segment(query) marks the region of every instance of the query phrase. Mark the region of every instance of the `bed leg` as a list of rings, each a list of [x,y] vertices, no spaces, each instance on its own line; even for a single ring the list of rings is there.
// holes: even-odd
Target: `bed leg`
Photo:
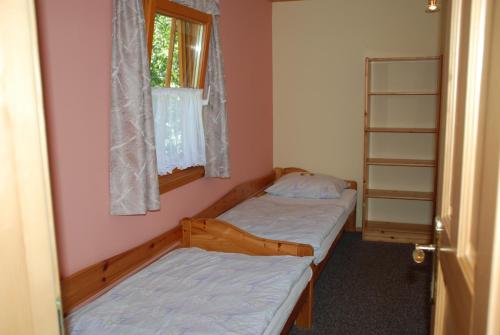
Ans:
[[[356,208],[354,208],[354,209],[347,219],[345,226],[345,231],[350,232],[355,232],[356,230]]]
[[[313,281],[311,280],[308,284],[306,298],[299,312],[295,322],[297,327],[305,329],[312,329],[312,318],[313,296]]]

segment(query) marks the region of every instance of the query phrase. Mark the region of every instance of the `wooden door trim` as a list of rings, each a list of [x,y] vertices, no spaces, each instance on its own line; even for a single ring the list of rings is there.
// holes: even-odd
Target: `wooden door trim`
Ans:
[[[3,275],[0,281],[2,288],[0,334],[60,334],[58,318],[59,283],[55,243],[46,136],[38,46],[35,5],[33,0],[0,1],[0,47],[1,51],[0,82],[0,159],[3,165],[0,171],[0,245],[0,261]]]
[[[485,236],[477,246],[477,255],[490,255],[492,256],[479,258],[476,267],[476,278],[489,278],[488,282],[478,279],[475,284],[475,291],[478,298],[473,307],[473,317],[472,334],[500,334],[500,320],[498,316],[500,312],[500,176],[499,168],[500,162],[500,136],[494,126],[483,127],[484,137],[482,152],[483,169],[481,175],[481,186],[484,191],[481,194],[479,214],[476,221],[479,226],[478,237]],[[485,0],[480,10],[486,22],[485,35],[485,46],[484,75],[485,97],[481,98],[480,107],[484,109],[485,120],[483,120],[485,125],[497,125],[500,121],[498,110],[500,103],[497,92],[500,85],[500,68],[496,61],[500,54],[500,25],[498,21],[500,17],[500,5],[498,1]]]
[[[467,91],[465,105],[464,136],[463,151],[471,153],[468,159],[463,160],[462,173],[461,195],[459,212],[460,226],[461,231],[458,236],[457,247],[457,255],[468,263],[469,280],[474,280],[473,271],[475,267],[475,250],[471,249],[469,241],[472,233],[472,223],[478,221],[478,211],[474,210],[478,201],[475,190],[480,183],[480,177],[482,157],[482,141],[479,132],[484,122],[484,89],[485,85],[484,78],[484,64],[487,50],[485,46],[486,40],[486,7],[488,0],[480,0],[471,2],[471,11],[469,35],[469,50],[467,62]],[[475,67],[475,71],[469,70]]]

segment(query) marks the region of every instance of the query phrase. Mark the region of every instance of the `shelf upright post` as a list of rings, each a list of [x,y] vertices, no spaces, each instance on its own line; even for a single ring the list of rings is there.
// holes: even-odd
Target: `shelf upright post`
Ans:
[[[364,157],[363,162],[364,166],[363,171],[363,191],[362,196],[363,200],[362,215],[362,234],[365,234],[366,225],[368,218],[368,200],[366,196],[368,188],[369,176],[369,167],[368,162],[370,142],[370,134],[368,130],[370,126],[370,94],[369,96],[370,88],[370,58],[366,57],[365,60],[365,101],[364,114]]]

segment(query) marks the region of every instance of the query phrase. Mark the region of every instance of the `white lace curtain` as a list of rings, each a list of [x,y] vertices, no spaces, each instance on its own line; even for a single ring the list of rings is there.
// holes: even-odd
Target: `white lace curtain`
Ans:
[[[227,125],[226,96],[222,50],[219,28],[219,18],[220,14],[219,5],[219,0],[171,0],[177,3],[199,10],[212,15],[212,31],[205,83],[205,87],[211,87],[211,91],[208,106],[204,107],[203,117],[206,142],[206,155],[205,176],[210,177],[230,177],[229,156],[229,146]]]
[[[175,168],[184,169],[193,166],[202,166],[206,164],[205,147],[205,140],[202,116],[202,90],[185,88],[153,88],[152,93],[154,118],[155,122],[155,130],[156,150],[158,169],[159,175],[164,175],[172,172]]]

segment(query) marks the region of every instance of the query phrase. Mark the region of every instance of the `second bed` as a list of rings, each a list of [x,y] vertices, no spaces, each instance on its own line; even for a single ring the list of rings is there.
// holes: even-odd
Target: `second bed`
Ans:
[[[265,188],[284,175],[293,172],[306,172],[296,168],[285,169],[275,169],[274,178],[268,176],[238,186],[214,204],[193,218],[183,220],[183,229],[190,229],[190,238],[200,240],[209,250],[211,244],[217,245],[218,236],[226,234],[239,234],[246,240],[254,238],[292,242],[304,245],[304,249],[311,248],[314,256],[315,272],[315,279],[319,275],[340,236],[344,229],[351,231],[355,230],[356,213],[356,182],[347,181],[347,186],[336,199],[313,199],[291,198],[271,195],[263,192]],[[190,241],[184,241],[185,245],[189,245]],[[247,253],[251,254],[251,250],[246,250]]]

